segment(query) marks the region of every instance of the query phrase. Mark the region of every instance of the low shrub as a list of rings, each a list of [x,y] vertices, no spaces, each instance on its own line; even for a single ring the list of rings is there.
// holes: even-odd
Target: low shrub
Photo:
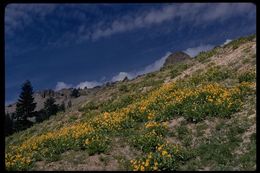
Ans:
[[[129,90],[127,86],[128,85],[123,84],[121,85],[120,85],[118,89],[120,90],[118,91],[124,92],[128,92]]]
[[[176,170],[181,162],[183,157],[179,146],[177,145],[170,144],[166,143],[162,144],[158,144],[155,149],[155,151],[147,153],[146,156],[141,157],[130,161],[132,165],[131,168],[135,171],[172,171]]]
[[[83,106],[83,107],[79,109],[79,111],[84,112],[95,110],[99,108],[98,104],[91,101],[89,102]]]
[[[252,82],[256,80],[256,73],[254,72],[249,71],[251,72],[246,72],[238,76],[239,81],[240,83],[243,82]]]
[[[204,52],[204,51],[201,52],[194,58],[200,62],[203,62],[207,59],[211,57],[217,53],[218,49],[219,48],[215,48],[209,51]]]
[[[148,132],[154,132],[158,135],[160,136],[164,136],[166,135],[168,131],[168,127],[166,122],[163,123],[159,123],[154,121],[150,121],[146,123],[145,124],[145,130]]]
[[[254,34],[246,37],[242,37],[238,39],[232,41],[223,47],[226,47],[231,46],[233,50],[237,49],[240,45],[245,43],[249,41],[251,41],[257,36]]]
[[[208,81],[212,81],[216,82],[224,80],[230,77],[231,75],[231,71],[225,68],[221,68],[217,66],[218,67],[213,67],[208,70],[205,74],[206,74],[206,80]]]
[[[131,136],[130,142],[133,146],[145,152],[155,151],[157,145],[163,143],[163,139],[161,135],[157,135],[155,131],[151,131],[144,134],[136,135],[132,137]]]
[[[103,135],[95,135],[86,139],[84,145],[87,150],[90,156],[91,155],[92,155],[97,153],[99,153],[97,154],[102,153],[108,150],[109,145],[110,141],[108,137]]]

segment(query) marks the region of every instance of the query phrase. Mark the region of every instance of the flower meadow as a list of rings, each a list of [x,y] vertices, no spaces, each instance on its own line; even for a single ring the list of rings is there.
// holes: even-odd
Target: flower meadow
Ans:
[[[141,95],[136,101],[116,110],[102,112],[90,120],[72,124],[54,131],[32,137],[17,145],[6,146],[5,162],[7,170],[27,170],[31,168],[36,161],[44,160],[53,161],[58,160],[60,154],[68,150],[85,150],[91,155],[109,150],[111,141],[110,135],[115,132],[118,132],[139,126],[143,127],[141,134],[131,136],[129,140],[130,144],[143,152],[144,155],[130,161],[132,170],[138,171],[157,170],[174,170],[178,167],[178,163],[182,161],[183,157],[181,146],[166,142],[165,137],[169,130],[168,128],[167,121],[176,117],[183,116],[187,121],[194,122],[198,122],[203,120],[207,117],[213,117],[228,118],[234,113],[240,110],[243,103],[243,98],[250,94],[255,94],[255,82],[242,82],[234,86],[229,87],[216,83],[206,83],[195,86],[180,86],[175,83],[167,83],[145,95]]]

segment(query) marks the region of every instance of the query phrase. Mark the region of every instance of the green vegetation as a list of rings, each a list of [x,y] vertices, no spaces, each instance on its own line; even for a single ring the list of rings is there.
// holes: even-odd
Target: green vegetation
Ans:
[[[209,58],[213,56],[218,53],[219,49],[222,49],[218,47],[216,48],[215,48],[209,51],[205,52],[201,52],[194,58],[200,62],[204,62]]]
[[[179,75],[185,70],[192,65],[190,63],[190,65],[183,63],[178,63],[178,64],[173,66],[170,72],[171,76],[171,78],[174,78]]]
[[[123,92],[127,92],[128,90],[128,89],[127,85],[123,84],[119,86],[119,91]]]
[[[245,43],[249,41],[252,41],[255,37],[256,39],[256,35],[254,34],[246,37],[242,37],[238,39],[236,39],[232,41],[223,47],[232,47],[233,50],[237,49],[240,45]]]
[[[217,82],[222,81],[226,79],[231,77],[232,75],[232,71],[226,68],[221,68],[217,66],[211,68],[207,71],[206,76],[206,80],[208,81],[212,81]]]
[[[142,150],[144,152],[154,151],[156,147],[158,144],[162,144],[163,142],[163,138],[153,133],[149,132],[150,133],[140,134],[142,135],[133,136],[131,140],[132,145],[138,149]]]
[[[87,112],[98,109],[98,105],[95,103],[91,101],[89,102],[79,109],[79,111],[83,112]]]
[[[22,91],[20,94],[18,102],[16,106],[16,111],[14,119],[16,120],[16,129],[19,130],[23,130],[31,126],[32,124],[32,122],[27,119],[34,116],[34,110],[36,106],[36,103],[34,103],[33,90],[33,88],[30,82],[30,81],[27,80],[22,86]]]
[[[256,73],[251,71],[247,72],[246,72],[238,76],[239,81],[240,83],[243,82],[251,82],[256,80]]]

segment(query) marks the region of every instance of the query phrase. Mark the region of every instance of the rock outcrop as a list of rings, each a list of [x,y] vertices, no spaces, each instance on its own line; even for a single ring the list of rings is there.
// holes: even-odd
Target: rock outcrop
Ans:
[[[165,67],[169,65],[177,63],[191,58],[188,54],[185,53],[180,51],[181,52],[177,52],[173,53],[167,57],[163,66],[164,67]]]

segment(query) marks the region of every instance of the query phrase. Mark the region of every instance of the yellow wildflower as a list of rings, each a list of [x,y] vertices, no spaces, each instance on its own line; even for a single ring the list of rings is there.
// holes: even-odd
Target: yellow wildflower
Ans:
[[[163,153],[162,154],[163,156],[168,154],[169,153],[165,150],[161,152]]]

